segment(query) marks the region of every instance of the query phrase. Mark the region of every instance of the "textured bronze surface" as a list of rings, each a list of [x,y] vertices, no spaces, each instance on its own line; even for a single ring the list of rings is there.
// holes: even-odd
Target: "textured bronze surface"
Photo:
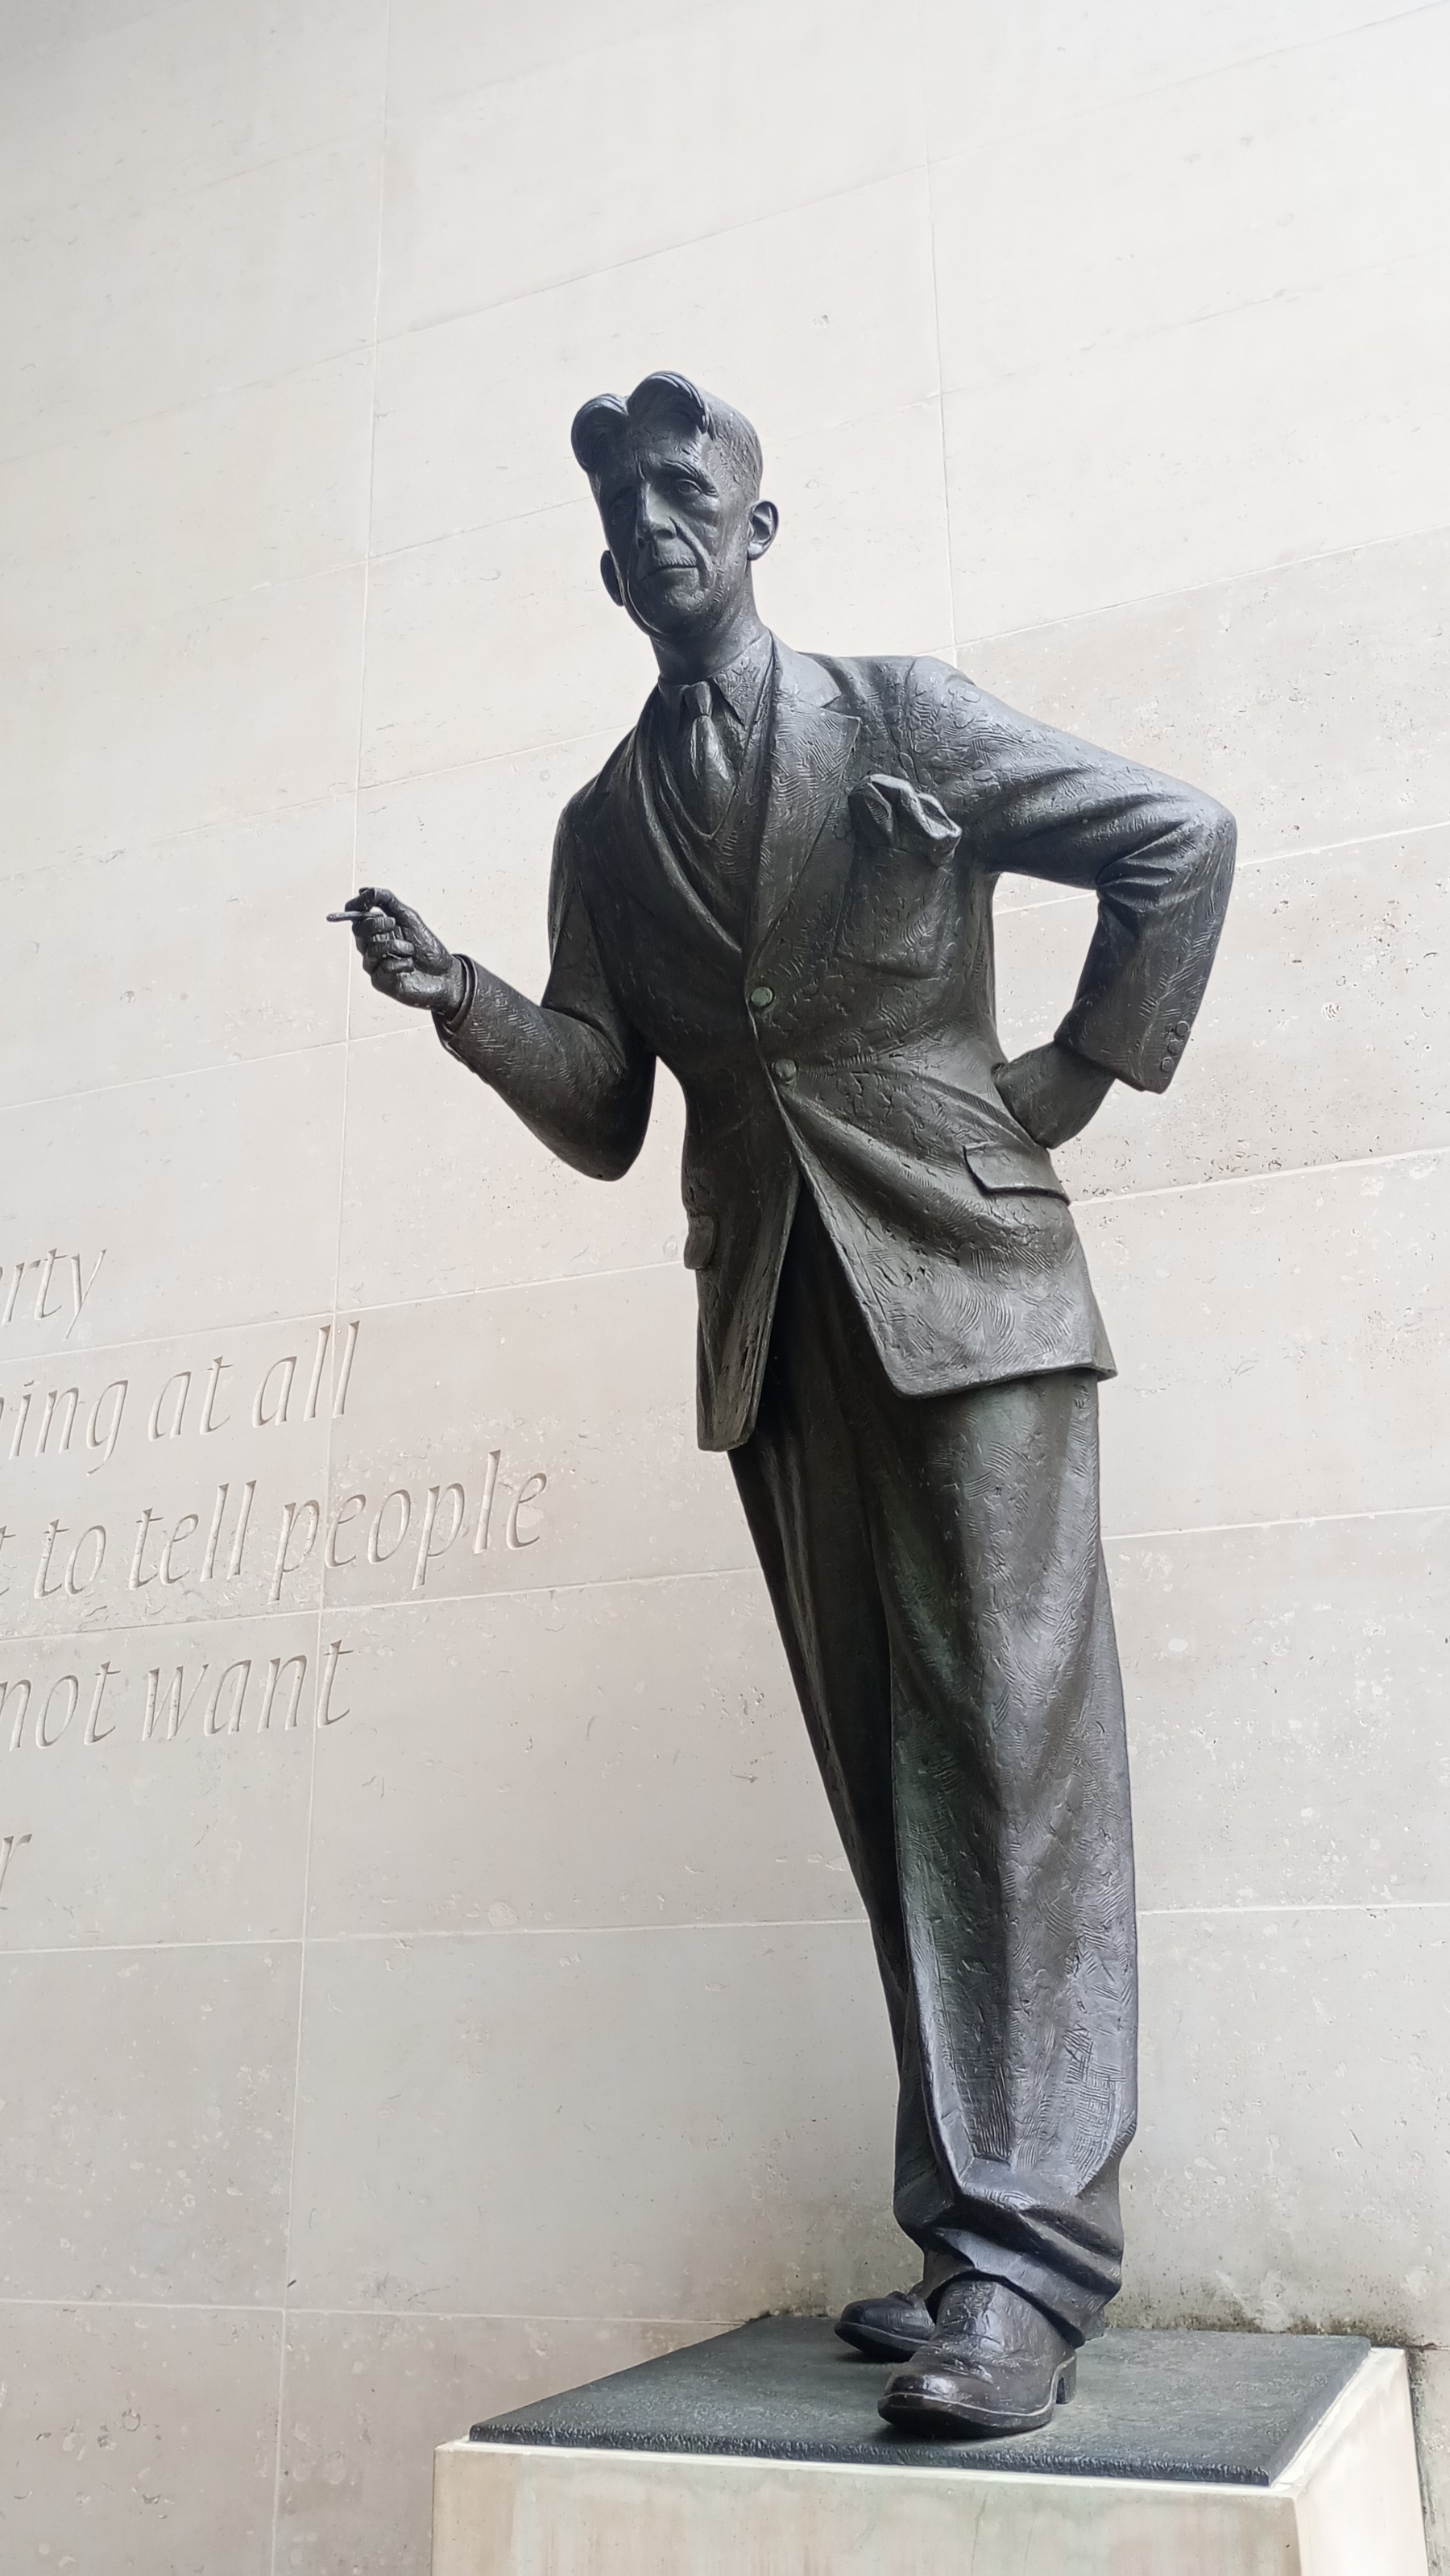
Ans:
[[[605,524],[605,588],[652,640],[660,678],[636,726],[560,819],[550,895],[551,972],[541,1005],[450,948],[387,889],[362,888],[346,909],[376,988],[434,1016],[444,1045],[573,1167],[605,1179],[627,1171],[645,1136],[657,1058],[685,1092],[685,1260],[699,1287],[699,1439],[730,1454],[835,1817],[874,1930],[900,2071],[895,2214],[923,2253],[929,2297],[973,2270],[1018,2292],[1075,2344],[1095,2333],[1122,2274],[1117,2173],[1135,2118],[1136,2003],[1131,1828],[1121,1689],[1098,1529],[1097,1386],[1114,1364],[1051,1149],[1085,1126],[1115,1079],[1157,1093],[1176,1071],[1208,978],[1233,871],[1233,820],[1209,796],[1012,711],[933,658],[841,659],[792,651],[757,616],[751,568],[777,531],[750,424],[677,376],[585,405],[573,433]],[[1098,915],[1076,992],[1054,1038],[1006,1064],[994,1023],[992,897],[1007,870],[1095,892]]]

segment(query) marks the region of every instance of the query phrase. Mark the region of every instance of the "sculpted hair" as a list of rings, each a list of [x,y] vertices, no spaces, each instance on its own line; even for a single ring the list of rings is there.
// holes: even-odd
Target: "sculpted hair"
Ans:
[[[597,499],[602,478],[620,449],[638,431],[658,426],[684,429],[723,447],[754,500],[759,497],[764,458],[754,426],[734,407],[706,393],[681,374],[663,371],[646,376],[626,400],[614,395],[600,395],[585,403],[575,415],[570,434],[574,456],[589,478]]]

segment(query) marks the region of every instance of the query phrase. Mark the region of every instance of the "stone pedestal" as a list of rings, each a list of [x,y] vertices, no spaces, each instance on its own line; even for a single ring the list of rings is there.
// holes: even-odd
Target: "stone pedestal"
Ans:
[[[971,2443],[900,2439],[874,2412],[885,2370],[848,2353],[822,2319],[770,2319],[484,2424],[436,2452],[432,2576],[958,2576],[1294,2576],[1425,2576],[1426,2561],[1404,2356],[1352,2338],[1114,2332],[1081,2356],[1078,2396],[1041,2435]]]

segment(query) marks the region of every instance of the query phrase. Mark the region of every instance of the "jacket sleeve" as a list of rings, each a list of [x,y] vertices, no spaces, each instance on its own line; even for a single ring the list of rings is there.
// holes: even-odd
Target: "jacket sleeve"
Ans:
[[[1202,792],[1015,712],[942,663],[918,663],[912,674],[904,729],[919,776],[961,826],[971,861],[993,874],[1017,872],[1096,892],[1097,921],[1072,1006],[1056,1034],[1061,1043],[1139,1090],[1162,1092],[1173,1076],[1201,1002],[1217,946],[1233,875],[1236,827],[1227,809]]]
[[[594,1178],[619,1178],[637,1158],[647,1128],[653,1095],[654,1057],[620,1007],[606,976],[579,883],[579,798],[562,815],[556,836],[549,895],[550,971],[541,1004],[534,1004],[497,976],[469,960],[469,993],[454,1020],[435,1022],[444,1047],[494,1088],[533,1133],[563,1161]]]

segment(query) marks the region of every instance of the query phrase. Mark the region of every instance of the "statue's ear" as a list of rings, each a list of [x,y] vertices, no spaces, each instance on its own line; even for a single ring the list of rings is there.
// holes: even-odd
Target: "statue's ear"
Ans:
[[[761,499],[753,506],[750,517],[750,533],[747,544],[748,557],[752,561],[758,560],[773,542],[779,526],[779,513],[775,503]]]
[[[614,604],[619,607],[624,607],[624,598],[616,564],[611,552],[607,550],[600,559],[600,572],[603,585]]]

